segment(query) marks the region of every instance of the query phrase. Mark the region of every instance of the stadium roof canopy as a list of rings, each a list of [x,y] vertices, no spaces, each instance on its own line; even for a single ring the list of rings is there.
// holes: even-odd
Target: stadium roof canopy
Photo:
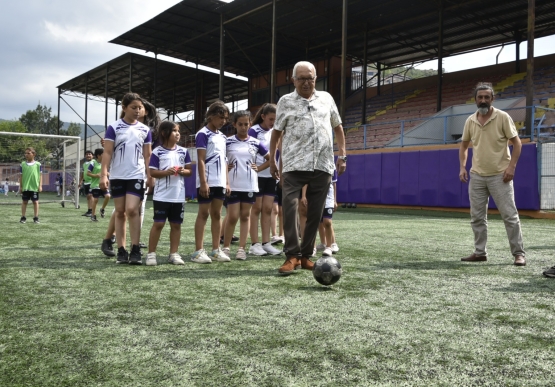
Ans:
[[[364,35],[368,31],[368,60],[393,66],[430,60],[438,57],[440,13],[443,21],[443,57],[527,39],[528,0],[390,0],[386,1],[348,0],[347,57],[362,61],[364,50]],[[111,42],[216,68],[220,68],[220,22],[222,15],[225,28],[225,70],[240,75],[247,76],[268,73],[271,67],[271,48],[273,0],[236,0],[228,4],[217,0],[184,0],[148,21],[112,40]],[[300,60],[315,61],[342,54],[342,0],[276,0],[276,69],[286,68]],[[535,38],[555,34],[555,0],[535,0]]]
[[[88,98],[104,101],[107,89],[109,100],[120,101],[124,94],[131,90],[155,104],[158,108],[162,108],[169,112],[176,113],[194,110],[195,94],[206,96],[208,104],[218,99],[219,81],[219,74],[201,70],[141,55],[130,53],[126,53],[70,80],[58,86],[61,95],[71,95],[81,97],[88,93]],[[248,83],[242,80],[227,77],[225,92],[228,100],[238,100],[247,98],[248,90]],[[156,95],[153,91],[156,82]]]

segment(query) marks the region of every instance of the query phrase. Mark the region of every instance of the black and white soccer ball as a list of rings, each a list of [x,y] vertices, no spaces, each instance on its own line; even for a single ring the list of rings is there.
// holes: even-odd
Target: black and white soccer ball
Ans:
[[[326,286],[331,285],[337,282],[340,278],[342,274],[342,267],[338,260],[333,257],[322,257],[318,259],[314,265],[313,271],[313,275],[317,282],[321,284]]]

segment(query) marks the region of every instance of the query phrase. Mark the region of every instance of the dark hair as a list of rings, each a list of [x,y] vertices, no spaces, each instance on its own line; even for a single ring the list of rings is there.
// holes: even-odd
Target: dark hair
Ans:
[[[124,95],[121,102],[122,107],[127,106],[133,102],[134,101],[138,100],[142,102],[143,101],[139,94],[129,92]]]
[[[86,150],[84,153],[85,155],[89,153],[92,154],[94,153],[90,150]]]
[[[253,120],[252,125],[256,125],[262,123],[263,121],[262,115],[266,115],[272,113],[276,113],[276,105],[274,104],[268,103],[264,103],[257,112]]]
[[[34,155],[36,156],[36,152],[34,148],[32,147],[28,147],[24,150],[26,151],[30,151]]]
[[[163,144],[169,137],[171,133],[173,130],[177,125],[175,122],[171,121],[163,121],[158,127],[158,134],[160,138],[160,142]]]
[[[479,82],[476,86],[474,92],[474,96],[475,100],[478,92],[478,91],[483,90],[488,90],[492,93],[491,94],[493,98],[495,94],[493,88],[492,83],[486,82]]]
[[[224,117],[229,114],[229,110],[225,103],[219,100],[217,100],[208,107],[205,118],[205,123],[208,123],[210,121],[210,117],[215,116]]]
[[[96,150],[95,148],[94,155],[95,157],[99,157],[98,156],[103,154],[104,150],[103,148],[97,148]]]
[[[161,120],[158,114],[155,106],[146,100],[142,98],[141,99],[141,100],[145,108],[144,124],[148,126],[153,130],[155,130],[160,124]]]
[[[249,123],[252,119],[250,111],[246,110],[240,110],[233,113],[231,121],[234,124],[236,124],[239,118],[243,117],[247,117],[249,121]]]

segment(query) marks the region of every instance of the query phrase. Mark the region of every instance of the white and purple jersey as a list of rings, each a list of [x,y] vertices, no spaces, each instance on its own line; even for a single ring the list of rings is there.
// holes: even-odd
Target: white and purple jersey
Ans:
[[[152,143],[152,135],[149,127],[139,122],[133,124],[129,124],[122,119],[119,120],[109,125],[105,134],[105,140],[114,142],[114,146],[113,151],[110,168],[110,179],[122,179],[126,180],[137,179],[145,179],[145,163],[143,153],[143,146]]]
[[[173,167],[184,167],[191,163],[190,155],[185,148],[176,145],[173,149],[167,149],[162,146],[158,146],[152,153],[149,164],[149,169],[160,170],[166,170]],[[185,199],[185,177],[178,175],[172,175],[161,178],[157,178],[154,189],[153,200],[157,201],[175,203],[184,203]]]
[[[228,173],[229,184],[232,191],[247,192],[258,192],[258,173],[252,169],[251,164],[257,161],[257,157],[263,157],[268,154],[268,149],[258,140],[250,136],[244,140],[239,140],[235,134],[227,139],[227,154],[228,164],[233,165],[233,167]]]
[[[197,149],[206,149],[205,164],[205,168],[206,180],[209,187],[226,187],[226,174],[227,169],[226,156],[226,141],[227,137],[219,131],[214,132],[205,127],[198,131],[195,137],[196,145]],[[200,177],[198,171],[198,162],[197,167],[196,187],[200,189]]]
[[[334,170],[334,171],[326,199],[325,206],[325,208],[334,208],[335,203],[334,186],[333,184],[337,182],[337,170]]]
[[[259,140],[262,145],[267,149],[271,148],[270,147],[271,134],[273,129],[266,130],[257,124],[250,128],[248,132],[248,135],[255,138]],[[268,178],[272,177],[270,173],[270,168],[267,168],[262,171],[258,172],[258,177]],[[255,163],[259,166],[266,161],[263,156],[258,155]]]

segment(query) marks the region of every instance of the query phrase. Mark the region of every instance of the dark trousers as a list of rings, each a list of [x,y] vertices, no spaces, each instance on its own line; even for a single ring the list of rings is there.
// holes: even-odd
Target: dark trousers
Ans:
[[[298,171],[286,172],[282,174],[282,198],[284,225],[284,235],[285,239],[284,252],[288,257],[309,257],[312,255],[317,233],[331,181],[331,175],[324,171],[316,170],[312,172],[308,171]],[[306,195],[308,204],[307,213],[307,220],[302,243],[299,243],[299,231],[297,225],[299,221],[298,208],[300,198],[303,186],[308,184]]]

